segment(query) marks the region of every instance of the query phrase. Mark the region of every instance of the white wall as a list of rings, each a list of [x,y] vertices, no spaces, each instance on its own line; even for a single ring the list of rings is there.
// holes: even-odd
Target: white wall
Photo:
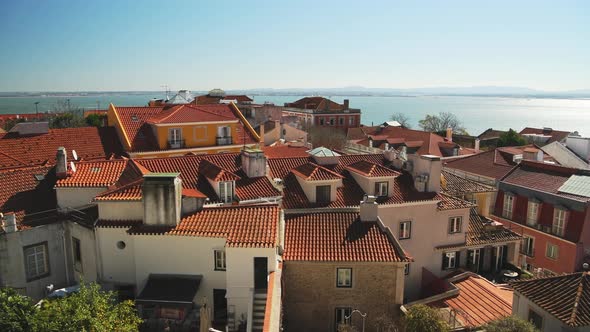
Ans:
[[[143,201],[97,201],[98,205],[99,213],[100,218],[106,220],[143,220],[144,216]]]
[[[435,275],[441,276],[449,271],[442,271],[442,252],[435,250],[435,247],[444,245],[464,243],[469,219],[469,209],[438,211],[436,202],[426,202],[422,203],[412,203],[401,205],[380,205],[378,213],[385,226],[389,227],[395,237],[399,239],[399,228],[402,221],[411,220],[411,238],[399,240],[400,244],[414,260],[410,265],[410,274],[406,276],[405,285],[405,294],[408,299],[414,299],[419,295],[422,278],[422,268],[426,268]],[[449,217],[462,216],[462,233],[448,234]],[[464,261],[466,255],[461,255],[460,260]]]
[[[127,233],[127,228],[118,228],[96,227],[96,240],[98,244],[99,266],[99,274],[102,282],[124,284],[135,284],[135,260],[133,240],[135,239]],[[120,249],[116,246],[119,241],[123,241],[126,245],[124,249]],[[153,246],[150,251],[154,250]]]
[[[69,259],[76,282],[79,283],[82,279],[86,282],[93,282],[97,280],[98,276],[97,264],[95,235],[94,230],[88,228],[75,223],[68,223],[69,229],[70,239],[68,239],[70,249],[68,255]],[[73,237],[80,240],[82,264],[80,272],[76,270],[74,261],[73,244],[71,237]]]
[[[375,183],[380,182],[388,182],[388,197],[391,197],[393,194],[395,177],[366,177],[352,171],[348,173],[350,173],[355,180],[357,184],[361,187],[366,194],[371,195],[375,195]]]
[[[58,207],[63,208],[67,207],[74,208],[80,207],[91,203],[96,196],[101,193],[108,189],[105,187],[90,187],[86,188],[70,187],[56,187],[56,193],[57,203]]]
[[[331,201],[337,201],[337,188],[342,187],[342,180],[317,181],[308,181],[303,179],[298,176],[295,176],[305,194],[307,198],[310,202],[315,203],[316,201],[316,186],[331,185]]]

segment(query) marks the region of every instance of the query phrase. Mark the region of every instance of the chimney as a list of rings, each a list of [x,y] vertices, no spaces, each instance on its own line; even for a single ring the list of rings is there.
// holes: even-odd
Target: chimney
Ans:
[[[376,201],[376,196],[364,195],[363,200],[360,204],[360,218],[361,222],[373,222],[378,220],[378,204]]]
[[[259,177],[266,176],[266,158],[263,151],[259,149],[246,148],[242,150],[241,156],[242,168],[245,174],[250,178],[254,178]]]
[[[13,212],[9,212],[3,215],[3,228],[5,233],[12,233],[17,232],[16,216]],[[2,215],[1,213],[0,216]]]
[[[147,225],[169,226],[174,227],[179,223],[181,217],[182,189],[182,185],[180,177],[180,173],[150,173],[143,176],[144,181],[142,190],[144,205],[144,224]]]
[[[344,99],[343,106],[344,106],[344,110],[348,110],[349,108],[349,99]]]
[[[440,181],[442,169],[442,164],[440,156],[428,155],[423,155],[413,154],[408,156],[408,159],[412,161],[412,169],[411,173],[414,178],[415,182],[421,182],[420,187],[416,188],[420,191],[429,192],[440,192]]]
[[[448,142],[452,142],[452,138],[453,130],[451,127],[448,127],[446,130],[446,138]]]
[[[477,138],[475,140],[475,147],[474,149],[476,153],[480,152],[480,140],[481,139]]]
[[[67,155],[65,147],[60,147],[57,149],[56,158],[56,175],[58,179],[63,179],[67,177]]]

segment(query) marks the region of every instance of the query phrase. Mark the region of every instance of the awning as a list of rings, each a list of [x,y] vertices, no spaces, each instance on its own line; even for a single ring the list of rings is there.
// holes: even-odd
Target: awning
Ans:
[[[179,275],[157,274],[150,274],[147,283],[135,301],[142,303],[157,303],[188,304],[192,303],[197,292],[203,275]]]

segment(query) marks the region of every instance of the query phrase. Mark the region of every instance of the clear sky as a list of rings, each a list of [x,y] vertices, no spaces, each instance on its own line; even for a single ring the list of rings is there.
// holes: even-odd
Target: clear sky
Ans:
[[[549,90],[590,89],[590,1],[408,1],[309,1],[303,0],[243,1],[127,1],[123,0],[103,1],[1,0],[0,5],[0,91],[161,90],[161,85],[168,84],[173,89],[207,90],[216,87],[227,89],[268,88],[311,88],[355,86],[397,88],[494,85],[526,87]]]

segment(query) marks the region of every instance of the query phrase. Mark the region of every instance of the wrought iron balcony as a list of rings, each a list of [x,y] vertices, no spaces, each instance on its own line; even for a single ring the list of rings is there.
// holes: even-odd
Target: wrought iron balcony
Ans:
[[[232,136],[217,136],[216,139],[216,144],[219,145],[230,145],[233,143]]]
[[[183,139],[179,139],[181,140],[168,140],[168,145],[167,143],[168,149],[177,149],[184,148],[185,146],[185,140]]]

